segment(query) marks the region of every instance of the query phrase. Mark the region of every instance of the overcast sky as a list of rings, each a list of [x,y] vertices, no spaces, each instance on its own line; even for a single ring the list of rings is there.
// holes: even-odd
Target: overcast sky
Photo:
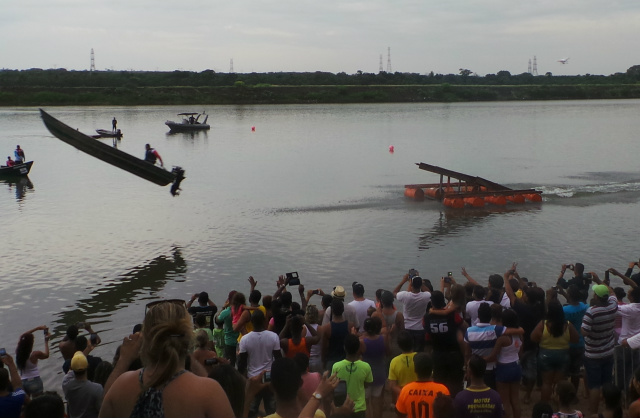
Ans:
[[[63,68],[70,70],[89,70],[93,47],[96,70],[203,71],[229,72],[232,59],[234,72],[325,71],[334,73],[379,72],[382,54],[382,68],[387,69],[389,47],[391,71],[423,73],[458,73],[461,67],[481,75],[505,70],[518,74],[528,71],[528,63],[536,55],[538,74],[550,72],[555,75],[590,74],[610,75],[640,63],[638,48],[640,36],[640,0],[373,0],[365,1],[343,0],[197,0],[193,1],[141,0],[2,0],[0,19],[0,69]],[[556,60],[568,57],[570,61],[565,66]]]

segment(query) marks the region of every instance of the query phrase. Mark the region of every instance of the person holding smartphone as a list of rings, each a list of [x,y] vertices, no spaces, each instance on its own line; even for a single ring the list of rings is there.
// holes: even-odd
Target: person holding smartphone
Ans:
[[[44,390],[43,383],[37,366],[38,360],[43,360],[49,358],[49,337],[48,328],[44,325],[42,325],[23,333],[20,338],[16,350],[16,364],[21,374],[22,384],[26,393],[33,397],[42,394]],[[43,331],[45,351],[33,350],[35,338],[33,334],[37,331]]]
[[[13,358],[4,350],[4,355],[0,356],[0,361],[7,366],[8,370],[3,367],[0,370],[0,409],[4,417],[15,418],[19,418],[21,413],[22,407],[26,398],[26,394],[22,387],[22,382]]]

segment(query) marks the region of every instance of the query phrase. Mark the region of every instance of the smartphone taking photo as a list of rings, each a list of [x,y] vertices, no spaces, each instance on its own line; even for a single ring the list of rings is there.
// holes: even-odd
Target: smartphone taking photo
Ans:
[[[288,285],[291,286],[295,286],[300,285],[300,280],[297,272],[293,272],[289,273],[286,273],[286,277],[288,280]]]

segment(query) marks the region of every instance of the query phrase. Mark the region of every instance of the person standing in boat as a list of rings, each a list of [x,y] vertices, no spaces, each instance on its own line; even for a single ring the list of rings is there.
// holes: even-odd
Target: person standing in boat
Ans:
[[[117,121],[115,117],[114,117],[112,121],[112,132],[117,132],[116,128],[117,126]]]
[[[6,157],[8,158],[5,164],[8,167],[12,167],[16,164],[15,163],[10,156]]]
[[[20,164],[24,162],[25,158],[25,155],[23,149],[19,146],[21,145],[17,145],[17,147],[15,151],[14,152],[15,162],[16,164]]]
[[[146,150],[145,157],[145,161],[155,165],[157,160],[161,161],[160,162],[161,167],[164,167],[162,158],[159,154],[155,149],[150,147],[150,143],[145,145]]]

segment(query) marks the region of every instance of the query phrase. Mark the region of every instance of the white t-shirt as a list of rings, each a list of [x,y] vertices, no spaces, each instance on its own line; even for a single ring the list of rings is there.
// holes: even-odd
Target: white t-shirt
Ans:
[[[415,293],[407,291],[402,291],[397,293],[396,298],[399,302],[403,303],[403,309],[405,329],[414,330],[420,330],[424,328],[422,322],[424,314],[425,315],[427,307],[431,297],[431,292],[423,292]]]
[[[467,303],[465,310],[467,316],[470,320],[470,326],[475,326],[479,323],[478,316],[478,312],[479,306],[483,303],[487,303],[492,306],[493,302],[491,301],[482,300],[478,301],[474,300]]]
[[[358,331],[362,331],[364,322],[367,317],[367,312],[370,307],[375,308],[375,302],[369,299],[365,299],[361,301],[354,300],[350,302],[347,306],[352,306],[355,310],[357,319],[359,324]]]
[[[343,316],[347,321],[352,323],[358,330],[361,324],[358,321],[355,308],[349,304],[344,304],[344,311]],[[331,307],[328,307],[325,311],[323,318],[322,325],[326,324],[330,322],[331,314]]]
[[[619,305],[617,315],[622,317],[622,325],[619,340],[620,343],[623,339],[628,338],[640,333],[640,303],[630,303],[623,305]]]
[[[239,347],[239,353],[247,353],[248,357],[247,362],[247,376],[250,378],[257,375],[266,370],[270,370],[273,360],[273,351],[280,350],[280,340],[278,335],[271,331],[265,330],[260,332],[252,331],[247,334],[240,340]]]

